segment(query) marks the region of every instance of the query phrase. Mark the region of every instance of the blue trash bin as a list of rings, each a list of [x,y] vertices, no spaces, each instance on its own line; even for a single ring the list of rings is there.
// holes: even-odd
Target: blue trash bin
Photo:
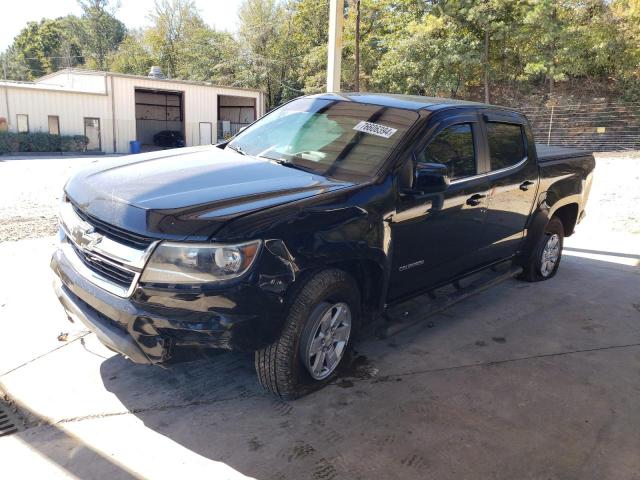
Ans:
[[[141,141],[133,140],[129,142],[130,144],[130,153],[132,154],[136,154],[141,152],[141,146],[140,142]]]

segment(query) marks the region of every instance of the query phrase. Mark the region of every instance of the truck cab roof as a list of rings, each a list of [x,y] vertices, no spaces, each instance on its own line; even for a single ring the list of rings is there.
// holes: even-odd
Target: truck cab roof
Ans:
[[[513,112],[511,108],[498,106],[482,103],[448,98],[430,97],[414,95],[395,94],[360,92],[343,92],[339,93],[326,93],[307,96],[310,98],[332,99],[360,103],[371,104],[417,111],[421,110],[436,111],[450,108],[471,107],[478,109],[498,109]]]

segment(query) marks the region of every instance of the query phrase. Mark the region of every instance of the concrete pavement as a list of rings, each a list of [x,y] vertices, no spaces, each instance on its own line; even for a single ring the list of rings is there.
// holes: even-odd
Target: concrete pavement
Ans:
[[[216,352],[165,369],[135,365],[103,348],[95,338],[67,322],[49,286],[48,260],[52,238],[0,243],[4,274],[0,279],[0,385],[30,415],[27,429],[0,440],[0,464],[8,478],[241,478],[245,476],[269,479],[465,479],[632,479],[640,477],[640,237],[605,227],[601,212],[590,216],[567,243],[560,271],[552,281],[532,284],[511,280],[432,317],[433,327],[424,322],[385,340],[362,338],[347,373],[333,384],[296,402],[284,403],[262,393],[256,382],[251,356]],[[597,212],[602,194],[597,191],[588,208]],[[67,343],[56,340],[61,330],[71,334]]]
[[[36,458],[44,472],[88,478],[168,478],[170,472],[191,472],[195,478],[247,475],[262,478],[630,478],[640,472],[640,297],[640,268],[627,264],[640,258],[640,251],[598,260],[571,255],[570,246],[557,279],[533,285],[513,280],[455,306],[434,319],[433,329],[421,324],[385,341],[369,337],[360,342],[353,368],[334,385],[294,403],[282,403],[263,394],[257,387],[250,356],[219,353],[165,369],[135,365],[103,348],[92,335],[62,345],[55,339],[59,330],[70,330],[45,286],[32,304],[32,313],[21,317],[31,328],[17,328],[10,340],[16,351],[51,352],[24,364],[28,355],[3,357],[1,383],[11,396],[40,418],[52,423],[31,428],[0,440],[1,463],[18,478],[21,471],[31,478],[31,459]],[[73,339],[83,331],[71,329]]]

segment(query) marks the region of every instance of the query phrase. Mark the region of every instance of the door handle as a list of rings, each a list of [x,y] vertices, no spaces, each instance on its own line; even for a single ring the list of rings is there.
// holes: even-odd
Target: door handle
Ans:
[[[519,189],[523,191],[527,191],[529,187],[529,186],[534,185],[534,182],[530,181],[526,181],[521,184],[520,183]]]
[[[479,194],[474,194],[466,200],[466,204],[470,206],[476,206],[480,204],[482,199],[487,197],[485,196],[487,195]]]

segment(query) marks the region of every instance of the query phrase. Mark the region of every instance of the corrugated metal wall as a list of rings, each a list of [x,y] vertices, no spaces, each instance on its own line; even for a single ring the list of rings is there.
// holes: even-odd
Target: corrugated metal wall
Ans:
[[[48,132],[48,115],[59,116],[60,135],[84,135],[84,117],[100,118],[102,134],[102,148],[109,152],[112,144],[111,129],[111,117],[107,95],[45,90],[30,88],[17,88],[7,87],[5,98],[4,87],[0,87],[0,117],[8,118],[10,131],[17,131],[16,114],[28,114],[29,128],[31,132]],[[6,106],[8,100],[9,115]]]
[[[136,139],[135,102],[135,88],[145,89],[174,91],[183,93],[185,142],[187,146],[200,145],[200,122],[207,122],[215,126],[217,121],[217,95],[232,95],[249,97],[255,99],[259,111],[258,116],[262,115],[261,102],[261,94],[257,92],[225,88],[196,85],[167,81],[160,81],[149,79],[113,76],[113,80],[115,117],[117,118],[116,127],[117,151],[127,151],[130,140]]]

